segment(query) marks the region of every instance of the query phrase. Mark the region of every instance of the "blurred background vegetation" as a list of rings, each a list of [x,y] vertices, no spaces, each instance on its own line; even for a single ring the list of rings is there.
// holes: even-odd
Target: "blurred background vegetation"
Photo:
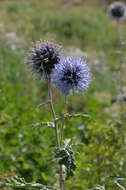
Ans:
[[[120,108],[119,103],[111,104],[111,99],[118,94],[118,82],[117,69],[119,60],[118,55],[114,52],[118,51],[119,45],[119,41],[116,30],[116,23],[110,20],[107,14],[107,7],[111,1],[107,0],[20,0],[0,0],[0,177],[17,175],[24,177],[28,181],[34,181],[46,184],[56,184],[57,180],[56,171],[56,164],[53,155],[53,150],[56,144],[54,134],[52,129],[43,127],[33,128],[32,125],[40,121],[46,121],[51,120],[50,112],[47,106],[36,109],[39,104],[47,101],[47,86],[44,82],[36,80],[29,72],[25,63],[28,49],[32,46],[32,42],[40,39],[47,40],[52,40],[64,46],[65,54],[69,53],[72,54],[86,57],[92,72],[92,82],[88,91],[84,96],[78,95],[68,97],[68,109],[69,113],[81,112],[90,114],[90,119],[74,119],[66,121],[65,138],[72,138],[74,151],[76,152],[77,168],[74,177],[66,182],[66,190],[70,189],[77,190],[86,190],[94,188],[98,185],[106,185],[106,190],[117,190],[122,189],[113,181],[117,177],[126,178],[126,154],[125,156],[126,147],[124,142],[126,137],[125,124],[122,124],[119,117]],[[61,113],[64,106],[64,99],[58,91],[54,90],[55,111]],[[126,39],[126,22],[121,23],[121,33],[124,39]],[[124,65],[124,84],[126,79],[125,77],[126,65]],[[122,184],[126,188],[125,179]]]

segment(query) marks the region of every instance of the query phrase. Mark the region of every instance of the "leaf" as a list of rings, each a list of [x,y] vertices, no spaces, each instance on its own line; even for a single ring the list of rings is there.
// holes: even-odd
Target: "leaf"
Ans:
[[[54,122],[53,122],[47,121],[49,122],[39,122],[35,124],[32,125],[33,128],[37,127],[41,127],[46,126],[52,128],[54,128]]]
[[[68,140],[65,140],[64,145],[64,147],[59,148],[59,147],[55,149],[55,157],[58,161],[59,165],[64,165],[66,169],[66,179],[68,179],[68,178],[73,176],[74,174],[74,172],[76,168],[76,163],[74,153],[72,149],[72,144],[70,139],[66,139]]]
[[[6,178],[2,179],[0,182],[0,187],[17,188],[29,189],[33,188],[31,189],[42,190],[59,190],[52,187],[48,186],[47,186],[37,183],[33,182],[29,183],[26,182],[24,178],[16,177],[18,176],[12,176],[14,177]]]

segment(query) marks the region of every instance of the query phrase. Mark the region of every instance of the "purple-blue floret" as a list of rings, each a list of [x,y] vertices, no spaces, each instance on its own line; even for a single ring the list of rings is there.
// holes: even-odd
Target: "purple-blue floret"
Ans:
[[[78,57],[63,57],[62,59],[61,57],[59,64],[55,65],[53,70],[52,71],[51,78],[52,82],[57,88],[61,90],[61,91],[64,95],[68,95],[70,92],[71,91],[75,89],[78,93],[80,93],[86,91],[90,83],[91,79],[90,69],[89,68],[85,60],[82,59]]]

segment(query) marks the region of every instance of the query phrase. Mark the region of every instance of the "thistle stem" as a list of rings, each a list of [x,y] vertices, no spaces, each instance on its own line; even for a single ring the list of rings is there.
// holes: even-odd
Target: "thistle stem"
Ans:
[[[52,94],[51,80],[49,78],[48,83],[48,90],[49,102],[52,114],[54,125],[55,134],[57,147],[59,147],[60,149],[60,144],[58,131],[57,120],[55,111],[53,103]],[[60,190],[64,190],[64,182],[63,175],[62,166],[60,166],[59,172],[59,176]]]
[[[62,115],[61,118],[62,116],[61,121],[62,124],[61,129],[61,137],[60,146],[62,146],[63,141],[64,129],[64,118],[62,113]]]
[[[49,79],[48,84],[48,88],[49,102],[52,114],[53,118],[55,132],[56,140],[57,147],[60,147],[59,138],[58,134],[58,130],[56,118],[56,114],[54,108],[52,96],[52,92],[51,83]]]
[[[123,94],[123,77],[122,79],[123,75],[123,68],[122,68],[124,63],[123,50],[123,43],[121,35],[120,27],[120,23],[121,22],[117,21],[117,35],[118,35],[120,50],[119,48],[120,53],[119,51],[120,58],[119,71],[118,70],[119,78],[119,92],[122,96]],[[121,111],[120,109],[121,115],[125,114],[124,113],[124,106],[123,101],[121,101],[120,106]]]
[[[65,102],[64,107],[64,111],[65,112],[61,113],[61,118],[60,116],[62,126],[61,124],[61,137],[60,146],[62,146],[63,140],[64,131],[65,121],[64,122],[65,116],[64,118],[65,115],[67,103],[67,96],[65,96]]]

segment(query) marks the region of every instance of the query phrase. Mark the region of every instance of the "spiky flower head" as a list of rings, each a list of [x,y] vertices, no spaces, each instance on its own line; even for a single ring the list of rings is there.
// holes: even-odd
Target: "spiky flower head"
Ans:
[[[110,17],[118,21],[118,20],[123,19],[126,15],[126,7],[124,3],[120,2],[115,2],[111,4],[109,8],[109,13]]]
[[[59,88],[64,95],[68,95],[70,91],[75,89],[78,93],[83,92],[87,89],[91,80],[91,76],[89,68],[85,61],[78,57],[62,57],[60,60],[59,64],[55,65],[54,70],[53,68],[51,76],[52,82],[57,88]]]
[[[48,79],[50,76],[51,72],[54,67],[54,65],[58,63],[60,59],[60,49],[62,49],[58,45],[51,42],[43,42],[40,40],[39,42],[38,40],[32,49],[31,48],[28,54],[28,61],[27,61],[29,65],[32,72],[36,74],[38,78],[42,78],[44,76],[45,79]]]

